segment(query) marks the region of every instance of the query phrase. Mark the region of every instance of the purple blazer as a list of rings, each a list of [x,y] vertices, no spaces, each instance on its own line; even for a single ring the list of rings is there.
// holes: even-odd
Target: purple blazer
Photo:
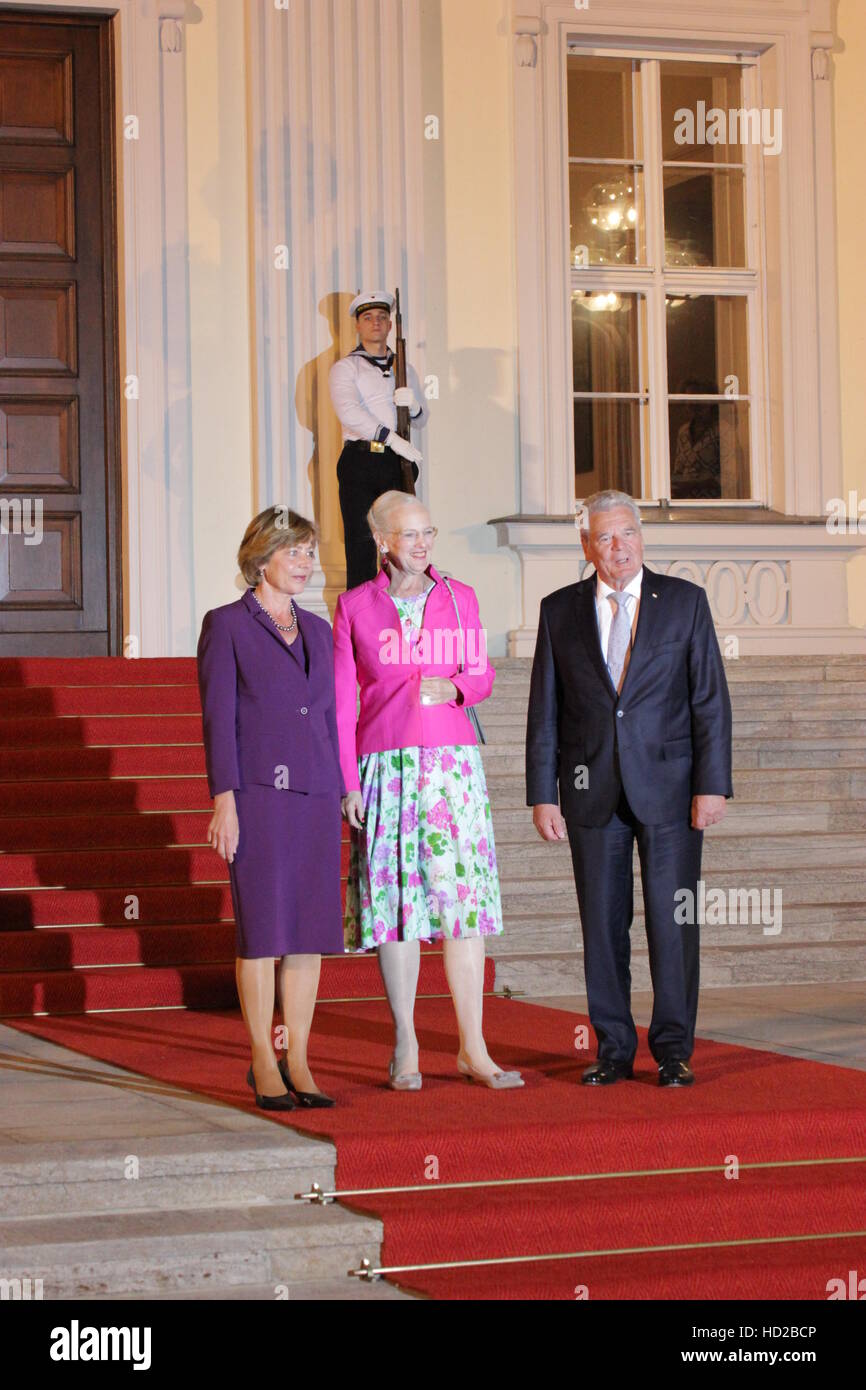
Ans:
[[[198,645],[198,669],[208,781],[211,796],[252,785],[285,786],[297,792],[346,794],[340,767],[336,725],[332,634],[329,622],[295,604],[300,636],[289,648],[248,589],[240,600],[206,613]],[[306,646],[307,668],[305,672],[300,637]]]

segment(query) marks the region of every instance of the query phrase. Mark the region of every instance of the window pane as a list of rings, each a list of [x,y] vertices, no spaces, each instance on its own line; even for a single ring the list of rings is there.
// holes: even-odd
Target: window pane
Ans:
[[[662,155],[665,161],[688,161],[706,163],[743,163],[743,134],[739,114],[742,107],[742,75],[739,66],[729,64],[661,62]],[[734,130],[729,115],[730,111],[738,112]]]
[[[665,263],[672,267],[704,266],[739,267],[746,265],[744,174],[738,171],[703,171],[669,166],[664,172]]]
[[[570,230],[571,262],[573,266],[596,265],[630,265],[645,261],[642,175],[635,169],[606,165],[570,165]]]
[[[697,400],[690,402],[671,402],[669,408],[672,500],[726,499],[750,499],[749,402],[718,402]]]
[[[574,291],[572,295],[573,387],[576,392],[617,392],[636,393],[642,390],[645,373],[641,371],[642,345],[646,342],[645,319],[645,297],[632,294],[619,294],[611,292]]]
[[[574,405],[575,470],[575,494],[579,499],[601,489],[616,488],[636,497],[643,496],[641,457],[642,418],[645,418],[646,406],[644,402],[609,400],[575,400]]]
[[[670,293],[667,297],[667,330],[668,390],[671,395],[745,395],[749,393],[747,300],[743,297],[734,296],[692,295],[682,299]]]
[[[596,159],[640,159],[640,150],[635,147],[635,113],[640,111],[639,94],[634,90],[639,84],[638,66],[629,59],[599,58],[572,54],[567,61],[569,138],[569,156]]]

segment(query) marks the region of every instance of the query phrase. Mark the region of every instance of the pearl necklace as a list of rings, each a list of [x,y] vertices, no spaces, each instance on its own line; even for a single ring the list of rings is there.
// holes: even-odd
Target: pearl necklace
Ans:
[[[253,596],[260,608],[280,632],[286,633],[290,633],[294,631],[297,625],[297,615],[293,601],[290,599],[293,616],[291,625],[283,625],[278,622],[267,609],[261,601],[258,596],[255,589],[252,589]]]

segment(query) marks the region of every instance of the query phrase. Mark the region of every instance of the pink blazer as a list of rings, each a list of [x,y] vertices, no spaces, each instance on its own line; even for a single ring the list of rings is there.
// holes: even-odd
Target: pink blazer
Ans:
[[[340,761],[347,792],[360,789],[357,757],[369,753],[414,746],[436,747],[478,743],[464,706],[485,700],[493,688],[495,672],[489,661],[476,595],[471,587],[448,577],[458,605],[463,633],[463,673],[457,674],[461,648],[454,603],[442,578],[431,564],[426,572],[436,583],[426,600],[418,648],[410,648],[403,637],[398,612],[388,592],[389,576],[384,570],[374,579],[343,593],[338,599],[333,626],[337,723]],[[422,677],[444,677],[452,680],[459,693],[454,701],[428,706],[420,704],[420,684]],[[360,686],[360,714],[356,697]]]

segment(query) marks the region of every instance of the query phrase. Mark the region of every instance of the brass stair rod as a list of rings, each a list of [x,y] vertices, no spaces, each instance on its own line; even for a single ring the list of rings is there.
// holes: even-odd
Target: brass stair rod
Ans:
[[[295,1194],[295,1200],[322,1205],[330,1204],[337,1200],[361,1196],[403,1194],[434,1191],[480,1189],[519,1186],[536,1186],[559,1183],[721,1172],[726,1170],[727,1164],[718,1164],[665,1169],[634,1170],[560,1175],[549,1175],[492,1180],[473,1180],[450,1182],[431,1182],[413,1185],[346,1190],[325,1191],[315,1182],[309,1192]],[[753,1163],[739,1163],[739,1169],[768,1169],[866,1163],[866,1156],[794,1160],[757,1161]]]
[[[321,997],[317,999],[317,1005],[324,1005],[336,1003],[377,1002],[387,1002],[387,995],[377,996],[356,996],[335,998]],[[525,991],[512,990],[509,986],[501,990],[483,991],[485,998],[495,997],[508,999],[522,997]],[[450,993],[430,994],[418,993],[415,997],[419,1000],[451,999]]]
[[[866,1236],[866,1230],[851,1231],[703,1242],[565,1252],[442,1262],[388,1267],[376,1267],[367,1259],[362,1260],[360,1268],[347,1271],[347,1276],[371,1282],[386,1276],[404,1273],[504,1265],[641,1254],[798,1243],[813,1241],[861,1238]]]
[[[87,1016],[106,1013],[167,1011],[185,1011],[191,1008],[185,1004],[160,1006],[116,1006],[97,1009],[85,1009],[82,1014]],[[385,995],[380,996],[355,996],[335,998],[319,998],[317,1005],[334,1004],[355,1004],[361,1002],[387,1002]],[[55,1017],[70,1016],[65,1013],[53,1013],[49,1009],[34,1013],[12,1014],[0,1014],[0,1020],[22,1017]],[[140,963],[130,962],[124,965],[112,966],[99,965],[82,967],[75,967],[84,977],[89,970],[142,968]],[[521,996],[522,991],[512,991],[506,987],[503,991],[486,991],[483,997],[514,998]],[[451,999],[451,994],[418,994],[415,999],[420,1000]],[[214,964],[227,964],[230,962],[210,962]]]

